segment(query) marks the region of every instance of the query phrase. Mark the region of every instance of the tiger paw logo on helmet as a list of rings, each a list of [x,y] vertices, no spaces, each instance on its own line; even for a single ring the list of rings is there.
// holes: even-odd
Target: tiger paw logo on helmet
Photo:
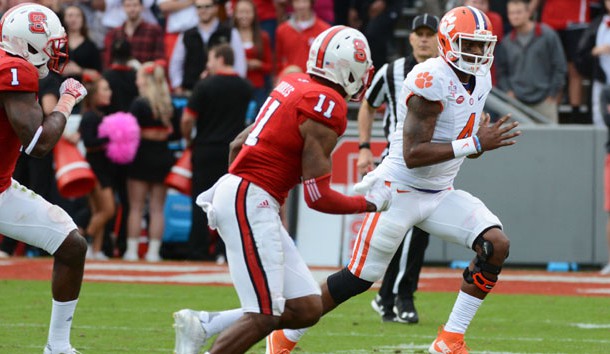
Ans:
[[[441,24],[440,22],[439,30],[442,34],[449,38],[451,38],[450,32],[455,28],[455,22],[457,18],[454,14],[449,14],[443,18]]]
[[[415,81],[416,86],[421,89],[427,88],[432,86],[433,82],[432,83],[433,78],[434,77],[428,73],[430,72],[422,72],[424,73],[419,73],[417,74],[417,78]]]

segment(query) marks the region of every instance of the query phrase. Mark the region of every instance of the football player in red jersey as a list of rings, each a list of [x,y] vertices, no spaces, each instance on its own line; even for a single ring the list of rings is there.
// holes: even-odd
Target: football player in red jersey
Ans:
[[[339,214],[386,211],[391,201],[391,192],[381,181],[372,184],[364,196],[347,196],[330,189],[331,167],[331,152],[346,128],[347,99],[359,100],[368,86],[372,67],[368,44],[363,34],[352,28],[337,25],[320,34],[313,42],[307,64],[307,74],[297,73],[286,75],[270,94],[260,111],[253,128],[231,147],[240,150],[229,170],[212,188],[199,196],[196,201],[207,213],[210,227],[217,228],[226,245],[230,272],[241,303],[241,309],[213,313],[185,309],[175,313],[176,343],[175,354],[198,353],[201,347],[210,336],[222,331],[208,353],[243,353],[275,329],[308,327],[316,323],[322,313],[321,291],[280,220],[279,209],[291,188],[303,181],[306,201],[309,207],[322,212]]]
[[[60,87],[60,98],[53,112],[45,117],[37,101],[38,80],[48,75],[49,69],[60,73],[63,69],[59,61],[63,57],[67,63],[67,55],[59,50],[66,44],[67,38],[59,19],[53,11],[41,5],[25,2],[8,10],[0,21],[0,149],[2,153],[0,160],[0,233],[12,238],[43,249],[54,256],[52,283],[53,304],[47,345],[44,350],[45,354],[71,354],[76,353],[70,342],[70,329],[82,282],[86,247],[85,239],[77,232],[77,227],[67,213],[57,206],[52,205],[11,178],[21,149],[27,154],[37,157],[43,156],[51,150],[63,133],[66,121],[72,109],[86,94],[84,87],[76,80],[68,79]]]

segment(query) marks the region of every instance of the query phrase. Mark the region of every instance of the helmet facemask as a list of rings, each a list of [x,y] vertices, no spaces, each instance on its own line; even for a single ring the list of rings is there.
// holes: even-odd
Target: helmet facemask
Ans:
[[[493,54],[496,42],[496,36],[489,34],[479,34],[457,33],[451,44],[453,49],[451,52],[447,53],[447,60],[457,69],[469,74],[480,76],[486,75],[489,71],[493,62],[494,58]],[[484,43],[483,50],[483,54],[479,55],[466,52],[462,50],[463,46],[463,40],[475,41]]]

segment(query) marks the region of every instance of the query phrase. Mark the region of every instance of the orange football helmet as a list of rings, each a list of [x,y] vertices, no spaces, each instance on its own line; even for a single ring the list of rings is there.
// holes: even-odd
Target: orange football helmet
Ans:
[[[492,26],[490,20],[482,11],[470,6],[463,6],[452,9],[443,16],[440,22],[438,30],[438,37],[439,51],[442,57],[450,64],[457,69],[468,74],[477,75],[484,75],[488,73],[490,69],[494,58],[493,53],[497,40],[496,36],[492,34]],[[483,53],[480,55],[476,53],[469,53],[462,50],[462,41],[464,40],[483,42]]]

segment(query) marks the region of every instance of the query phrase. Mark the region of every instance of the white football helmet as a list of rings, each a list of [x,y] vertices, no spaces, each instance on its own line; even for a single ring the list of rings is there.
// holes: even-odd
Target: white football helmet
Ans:
[[[61,74],[68,60],[67,47],[65,52],[61,52],[67,41],[66,33],[57,15],[47,7],[32,3],[24,3],[13,7],[6,12],[0,20],[0,48],[6,52],[22,57],[38,68],[41,79],[48,74],[49,69]],[[60,65],[60,58],[66,59]]]
[[[370,50],[367,40],[363,34],[357,30],[346,26],[334,26],[318,35],[311,46],[307,63],[307,73],[324,78],[343,87],[349,98],[353,101],[359,101],[370,84],[372,77],[373,68]]]

